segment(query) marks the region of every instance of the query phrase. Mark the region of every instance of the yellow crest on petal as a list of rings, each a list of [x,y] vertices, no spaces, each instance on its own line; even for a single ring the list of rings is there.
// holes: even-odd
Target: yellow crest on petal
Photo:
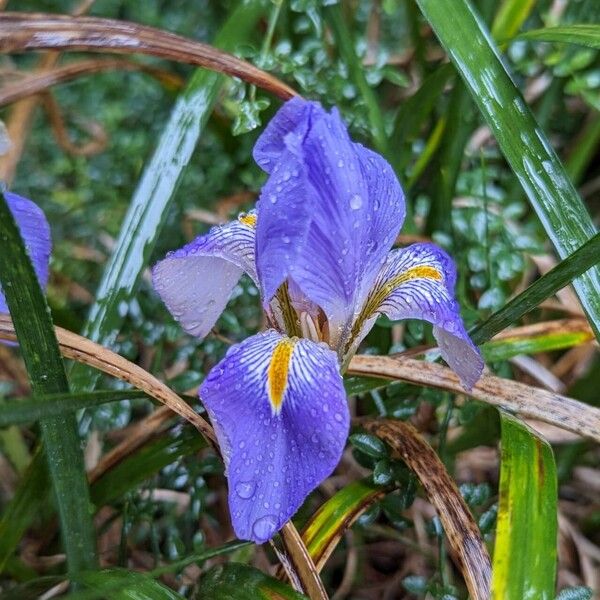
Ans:
[[[287,387],[290,363],[296,342],[297,341],[289,338],[283,338],[274,348],[268,370],[267,379],[267,387],[269,399],[273,411],[276,415],[280,412],[285,392]]]
[[[410,280],[419,278],[437,280],[442,280],[443,277],[439,270],[434,267],[426,265],[412,267],[404,272],[397,275],[388,281],[385,285],[387,293],[389,293],[404,283]]]
[[[252,229],[256,228],[257,219],[257,215],[249,213],[243,213],[238,216],[238,220],[243,224]]]

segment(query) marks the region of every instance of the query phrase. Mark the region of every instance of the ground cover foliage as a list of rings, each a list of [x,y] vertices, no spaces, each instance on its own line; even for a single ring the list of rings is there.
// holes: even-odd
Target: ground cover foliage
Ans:
[[[20,347],[0,345],[0,590],[3,598],[148,598],[591,598],[600,592],[599,356],[600,308],[599,239],[594,235],[599,213],[600,8],[595,0],[475,0],[269,1],[223,2],[99,0],[88,2],[21,0],[2,4],[8,16],[0,14],[2,145],[0,176],[10,189],[37,202],[47,215],[54,243],[47,299],[58,342],[47,343],[52,329],[42,296],[7,219],[0,216],[0,276],[20,286],[22,301],[12,315],[16,330],[28,338]],[[339,109],[354,139],[381,153],[392,165],[406,193],[407,219],[397,245],[432,240],[448,251],[458,264],[457,296],[466,324],[486,361],[486,375],[468,396],[437,356],[430,327],[422,322],[378,320],[344,377],[353,419],[351,435],[339,467],[306,501],[292,522],[271,543],[259,546],[233,538],[223,466],[206,423],[196,389],[229,347],[264,327],[257,288],[244,277],[211,334],[200,342],[182,332],[152,288],[149,267],[197,235],[252,208],[266,178],[251,158],[255,140],[283,101],[294,92]],[[115,58],[108,28],[94,53],[83,53],[63,39],[60,54],[22,45],[31,12],[87,15],[147,25],[223,49],[274,76],[249,80],[250,68],[231,77],[231,62],[216,64],[224,76],[198,68],[205,50],[195,47],[171,60],[128,50]],[[10,319],[0,316],[0,338],[15,339]],[[64,355],[67,385],[56,372],[58,352]],[[85,65],[67,78],[62,67]]]

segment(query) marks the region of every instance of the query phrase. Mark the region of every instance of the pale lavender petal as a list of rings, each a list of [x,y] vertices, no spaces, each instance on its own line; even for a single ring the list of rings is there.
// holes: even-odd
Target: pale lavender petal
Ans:
[[[343,384],[335,354],[325,346],[305,339],[291,339],[271,330],[254,336],[231,348],[224,359],[211,371],[200,390],[200,396],[214,425],[225,459],[229,489],[229,502],[233,526],[237,537],[261,543],[271,538],[295,513],[308,495],[334,470],[340,459],[349,429],[349,414]],[[284,388],[278,410],[275,410],[277,394],[272,388],[275,375],[269,374],[273,363],[283,369]],[[281,347],[291,344],[291,355],[279,354]]]
[[[259,277],[266,303],[285,278],[291,276],[309,299],[322,308],[328,317],[334,346],[348,334],[355,314],[391,247],[404,217],[404,203],[401,189],[391,168],[383,158],[350,140],[345,125],[336,110],[329,114],[317,104],[294,99],[292,107],[284,106],[267,129],[257,144],[259,158],[268,155],[271,175],[261,195],[259,206],[261,217],[257,230],[257,260]]]
[[[52,245],[49,225],[42,210],[33,202],[16,194],[9,192],[4,192],[5,199],[18,227],[32,263],[35,272],[41,287],[45,289],[47,285],[49,274],[49,259]],[[0,287],[0,312],[8,312],[8,308],[3,294]]]
[[[438,342],[443,358],[458,375],[466,388],[470,390],[482,374],[483,362],[479,351],[469,338],[460,315],[460,310],[454,296],[454,291],[456,280],[456,268],[454,262],[444,251],[432,244],[415,244],[406,248],[392,251],[377,279],[367,302],[375,305],[375,312],[383,313],[393,320],[406,319],[422,319],[432,323],[434,336]],[[364,329],[362,336],[368,331]]]
[[[254,212],[240,216],[237,220],[222,226],[213,227],[208,234],[199,237],[182,248],[169,254],[153,268],[153,286],[171,313],[188,333],[201,338],[207,335],[223,311],[235,286],[244,272],[257,282],[254,255],[256,215]]]

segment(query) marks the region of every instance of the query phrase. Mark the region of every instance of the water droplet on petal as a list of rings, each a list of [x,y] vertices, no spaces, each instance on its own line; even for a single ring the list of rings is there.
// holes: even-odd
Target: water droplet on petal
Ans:
[[[343,419],[342,413],[336,412],[334,416],[335,420],[339,422],[341,422]]]
[[[243,499],[247,499],[253,496],[255,490],[255,486],[254,482],[238,482],[235,487],[236,494]]]
[[[357,194],[354,194],[350,199],[350,205],[351,209],[356,210],[360,209],[362,207],[363,201],[361,196]]]
[[[274,515],[267,515],[260,518],[253,524],[252,529],[254,536],[259,540],[268,540],[275,532],[277,525],[277,521]]]

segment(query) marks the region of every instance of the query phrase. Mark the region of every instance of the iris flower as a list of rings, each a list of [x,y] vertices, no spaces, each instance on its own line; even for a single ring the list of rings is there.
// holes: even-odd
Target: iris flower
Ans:
[[[30,257],[37,277],[42,288],[46,287],[49,274],[49,260],[51,249],[51,241],[49,225],[42,210],[32,201],[13,193],[5,191],[4,196],[8,207],[15,221]],[[0,313],[8,313],[8,307],[0,285]]]
[[[334,470],[340,459],[349,430],[350,419],[341,373],[379,315],[397,319],[420,319],[430,322],[443,357],[459,376],[467,389],[474,385],[484,367],[479,353],[466,333],[454,295],[456,268],[448,254],[429,242],[391,250],[405,215],[404,194],[389,164],[381,156],[351,140],[336,108],[328,113],[319,104],[294,97],[281,108],[258,139],[252,155],[268,176],[255,210],[241,215],[234,222],[215,227],[155,265],[152,282],[165,304],[187,332],[200,338],[207,335],[224,309],[241,275],[246,272],[258,287],[269,328],[230,348],[223,360],[214,367],[200,387],[200,396],[216,431],[225,462],[232,523],[237,537],[261,543],[271,538],[299,508],[309,493]]]

